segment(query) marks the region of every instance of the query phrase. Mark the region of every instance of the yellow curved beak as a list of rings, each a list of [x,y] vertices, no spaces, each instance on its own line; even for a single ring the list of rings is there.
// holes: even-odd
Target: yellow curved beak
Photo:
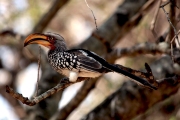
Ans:
[[[36,33],[35,34],[31,34],[25,39],[24,43],[24,47],[30,44],[39,44],[49,48],[51,45],[51,44],[48,39],[48,36],[44,35],[45,34]]]

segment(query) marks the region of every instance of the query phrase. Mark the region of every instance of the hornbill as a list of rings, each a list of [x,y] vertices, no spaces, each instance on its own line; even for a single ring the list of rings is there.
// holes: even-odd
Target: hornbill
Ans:
[[[76,81],[78,77],[85,77],[92,78],[97,77],[105,73],[112,72],[116,72],[135,80],[135,82],[153,89],[157,89],[147,81],[143,79],[132,74],[131,73],[117,67],[116,65],[108,63],[107,61],[99,56],[93,52],[83,49],[74,49],[68,50],[64,39],[61,35],[53,33],[47,33],[43,34],[39,33],[29,35],[25,40],[24,43],[24,47],[30,44],[39,44],[49,48],[48,55],[48,60],[51,65],[57,72],[62,74],[68,77],[70,82],[74,82]]]

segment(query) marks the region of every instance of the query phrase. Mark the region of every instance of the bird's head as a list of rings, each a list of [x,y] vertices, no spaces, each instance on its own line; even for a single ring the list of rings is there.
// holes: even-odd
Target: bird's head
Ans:
[[[63,37],[58,34],[52,33],[47,33],[43,34],[39,33],[33,33],[35,34],[31,34],[25,39],[24,43],[24,47],[30,44],[39,44],[44,46],[50,49],[50,50],[54,50],[56,49],[61,51],[65,51],[67,48],[66,49],[66,44]]]

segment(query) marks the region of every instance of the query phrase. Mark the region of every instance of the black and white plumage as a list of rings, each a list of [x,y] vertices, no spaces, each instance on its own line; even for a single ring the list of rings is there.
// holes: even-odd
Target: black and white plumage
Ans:
[[[32,34],[27,37],[24,43],[24,46],[27,46],[29,44],[41,44],[50,49],[48,53],[48,60],[49,62],[56,71],[68,77],[71,82],[75,82],[76,81],[78,77],[88,77],[92,78],[97,77],[105,73],[110,72],[115,72],[120,73],[132,79],[141,84],[149,87],[155,89],[155,87],[145,80],[134,75],[126,71],[119,68],[112,64],[110,64],[105,60],[93,52],[83,49],[76,49],[68,50],[66,46],[66,44],[63,37],[59,35],[54,33],[49,33],[43,34],[35,33],[37,34]]]
[[[91,77],[91,78],[100,76],[101,75],[104,73],[110,72],[113,71],[103,66],[102,63],[101,63],[91,56],[95,56],[98,58],[103,61],[106,61],[95,54],[83,49],[71,49],[73,50],[69,50],[61,52],[55,52],[50,50],[48,54],[48,59],[50,63],[53,67],[54,69],[60,73],[66,75],[64,76],[68,76],[71,82],[75,82],[76,81],[78,77]]]

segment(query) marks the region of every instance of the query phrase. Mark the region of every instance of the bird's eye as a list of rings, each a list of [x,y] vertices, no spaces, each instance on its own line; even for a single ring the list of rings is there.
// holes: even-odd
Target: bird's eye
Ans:
[[[49,36],[49,41],[50,43],[54,43],[55,39],[54,41],[54,37]]]

